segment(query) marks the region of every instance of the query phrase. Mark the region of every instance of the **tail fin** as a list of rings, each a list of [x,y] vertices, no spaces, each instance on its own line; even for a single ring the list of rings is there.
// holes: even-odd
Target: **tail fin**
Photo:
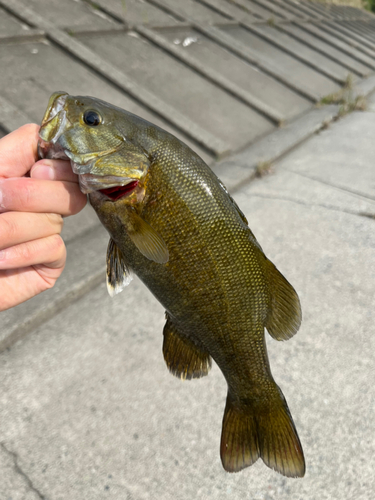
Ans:
[[[221,458],[224,469],[229,472],[236,472],[251,465],[260,457],[267,466],[288,477],[303,477],[305,472],[305,462],[302,447],[285,399],[280,391],[273,399],[252,405],[241,405],[233,400],[229,393],[224,414],[221,442]]]

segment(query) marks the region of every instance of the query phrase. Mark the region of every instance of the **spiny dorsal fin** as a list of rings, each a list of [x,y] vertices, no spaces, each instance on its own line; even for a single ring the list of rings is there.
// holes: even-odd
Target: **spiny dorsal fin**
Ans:
[[[302,319],[302,315],[300,303],[297,293],[292,286],[267,258],[266,264],[271,293],[270,311],[266,320],[265,326],[272,337],[278,340],[286,340],[292,337],[299,329]]]
[[[159,264],[164,264],[168,262],[169,258],[169,251],[164,241],[160,235],[146,222],[133,210],[129,215],[130,223],[128,230],[129,237],[141,253],[147,258]]]
[[[164,337],[163,346],[163,353],[166,364],[172,374],[182,379],[188,379],[199,378],[207,375],[211,367],[211,359],[208,353],[199,348],[188,338],[179,332],[167,314],[167,320],[163,332]]]
[[[121,292],[133,279],[130,271],[125,262],[121,251],[111,237],[108,244],[107,253],[107,273],[106,278],[108,294],[112,297]]]

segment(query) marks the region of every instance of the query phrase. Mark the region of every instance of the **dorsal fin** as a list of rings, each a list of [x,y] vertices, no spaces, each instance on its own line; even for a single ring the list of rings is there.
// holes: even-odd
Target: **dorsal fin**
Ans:
[[[266,264],[267,274],[270,286],[272,292],[271,297],[270,310],[265,325],[271,336],[277,340],[286,340],[292,337],[299,329],[302,319],[302,315],[300,303],[297,293],[292,286],[277,269],[272,262],[267,259]]]

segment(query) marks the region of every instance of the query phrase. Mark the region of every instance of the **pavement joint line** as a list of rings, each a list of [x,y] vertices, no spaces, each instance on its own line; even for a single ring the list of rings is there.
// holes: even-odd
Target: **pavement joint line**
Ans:
[[[367,41],[374,45],[375,41],[375,37],[373,35],[373,31],[369,30],[367,26],[369,24],[366,20],[366,22],[358,21],[354,21],[356,22],[347,22],[343,25],[345,28],[349,28],[349,31],[352,31],[362,37]]]
[[[278,129],[226,159],[211,166],[213,170],[224,182],[230,192],[234,193],[241,189],[245,183],[251,182],[258,178],[256,171],[257,165],[261,162],[269,163],[271,164],[280,159],[310,138],[328,124],[340,118],[340,105],[333,104],[314,108],[307,113],[299,117],[284,127]],[[354,86],[352,93],[354,99],[360,96],[366,97],[375,92],[375,74],[370,77],[363,80]],[[233,182],[230,173],[230,167],[227,167],[228,162],[235,162],[240,155],[246,155],[246,157],[254,156],[253,161],[244,168],[241,167],[236,176],[236,182]],[[331,184],[327,184],[332,187],[369,200],[374,201],[374,198],[368,196],[363,193],[352,190]],[[312,123],[305,132],[303,123],[308,122],[312,116],[320,110],[325,112],[316,124],[312,119]],[[288,141],[284,139],[282,148],[275,146],[277,139],[289,132],[293,139]],[[306,176],[311,180],[315,180],[319,182],[324,182],[319,179]],[[263,154],[266,149],[267,154]],[[341,119],[345,119],[344,115]],[[293,172],[302,175],[298,172]]]
[[[301,176],[302,177],[319,182],[323,184],[337,189],[344,192],[348,193],[373,201],[375,201],[375,197],[370,196],[358,191],[332,183],[328,181],[325,181],[317,177],[306,174],[289,169],[287,169],[288,171]]]
[[[334,28],[341,33],[347,36],[355,38],[355,43],[357,44],[352,46],[358,46],[358,48],[361,48],[361,44],[367,46],[372,52],[374,56],[375,54],[374,50],[375,48],[375,42],[373,43],[372,43],[356,32],[354,29],[350,30],[346,28],[343,24],[337,23],[336,25],[332,26],[331,21],[326,22],[322,24],[329,26],[328,27],[335,29]]]
[[[171,15],[176,16],[183,21],[189,23],[194,28],[210,38],[230,51],[246,61],[259,67],[264,72],[282,83],[297,93],[313,102],[317,102],[321,99],[316,93],[307,88],[298,81],[293,81],[290,74],[285,71],[281,68],[269,63],[264,62],[254,55],[248,47],[229,36],[223,31],[219,30],[212,25],[210,27],[206,27],[178,10],[175,6],[173,9],[161,0],[144,0],[148,3],[164,10]]]
[[[215,0],[196,0],[197,2],[210,8],[211,8],[217,12],[222,15],[228,16],[231,19],[233,19],[239,22],[239,20],[233,13],[229,8],[224,7],[224,5],[217,6]],[[251,22],[255,22],[260,21],[252,15],[248,13],[248,17],[252,18]]]
[[[215,0],[195,0],[195,2],[199,4],[204,6],[210,10],[224,17],[227,17],[229,20],[234,19],[233,14],[229,13],[227,9],[223,7],[223,5],[218,6],[215,4]]]
[[[67,34],[51,23],[48,23],[44,18],[27,7],[18,0],[0,0],[0,4],[4,6],[26,22],[39,26],[43,26],[46,32],[46,36],[51,40],[91,68],[103,77],[161,116],[167,121],[183,132],[189,137],[219,158],[224,156],[231,151],[231,146],[201,127],[196,123],[188,118],[179,111],[161,99],[155,94],[142,87],[136,82],[132,80],[124,73],[98,55],[82,43]]]
[[[252,0],[254,3],[272,12],[272,13],[282,17],[283,18],[287,19],[289,21],[296,19],[296,15],[290,15],[286,14],[284,10],[278,6],[270,2],[262,0]]]
[[[375,61],[370,63],[368,62],[366,57],[362,57],[361,54],[357,54],[354,50],[350,50],[351,48],[348,43],[340,41],[339,39],[335,40],[330,40],[330,37],[336,37],[335,35],[329,34],[323,30],[321,30],[319,25],[315,23],[311,24],[303,25],[307,31],[326,42],[330,43],[333,46],[338,49],[342,52],[348,55],[362,64],[373,70],[375,67]]]
[[[314,44],[308,41],[302,36],[295,33],[290,29],[290,25],[286,26],[281,26],[277,25],[276,28],[281,31],[287,34],[293,38],[299,41],[323,55],[324,55],[329,59],[340,65],[361,77],[366,76],[366,73],[364,73],[360,70],[355,68],[351,65],[346,62],[341,61],[334,56],[323,50],[318,47],[314,46]],[[299,23],[295,25],[302,30],[304,30],[304,23]],[[328,41],[323,40],[324,43],[331,45]],[[336,48],[335,48],[337,50],[341,50]]]
[[[23,33],[12,35],[0,35],[0,44],[17,43],[21,42],[22,43],[30,41],[43,41],[45,38],[45,31],[43,30],[35,29],[31,28]]]
[[[337,19],[337,16],[333,15],[327,8],[325,8],[322,6],[312,2],[309,2],[308,4],[311,9],[318,13],[323,17],[325,18],[329,17],[334,20]],[[305,2],[304,2],[305,4],[307,3]]]
[[[347,40],[352,37],[344,33],[339,29],[340,25],[341,24],[337,23],[337,28],[330,25],[326,23],[320,23],[319,27],[325,31],[329,34],[331,34],[346,43],[350,44],[350,46],[362,52],[367,56],[373,58],[375,57],[374,47],[373,49],[364,47],[366,44],[366,42],[359,42],[356,40]]]
[[[266,33],[262,32],[258,27],[252,26],[247,23],[240,23],[244,28],[265,40],[272,45],[276,46],[277,48],[290,55],[294,58],[300,61],[313,69],[318,72],[340,84],[344,83],[343,78],[334,71],[327,68],[323,68],[319,63],[314,63],[310,58],[297,53],[293,50],[288,48],[282,43],[278,41],[271,36]]]
[[[190,23],[192,27],[199,31],[241,58],[257,66],[263,71],[277,80],[281,82],[297,93],[313,102],[318,102],[320,99],[318,95],[297,81],[293,81],[293,77],[281,68],[269,63],[262,61],[246,46],[232,37],[228,36],[224,31],[219,30],[212,26],[207,27],[191,18],[185,15],[176,8],[172,9],[161,0],[146,0],[146,2],[164,9],[173,15],[177,15],[186,21]]]
[[[321,99],[316,93],[306,87],[299,81],[294,80],[293,75],[279,67],[269,62],[263,61],[248,47],[234,38],[222,31],[214,27],[205,27],[197,23],[193,23],[196,29],[226,48],[233,53],[239,56],[243,59],[260,68],[265,73],[271,76],[302,96],[313,102],[317,102]]]
[[[0,126],[8,133],[9,133],[23,125],[27,123],[31,123],[34,121],[29,117],[22,111],[0,94]]]
[[[366,35],[371,41],[375,40],[374,32],[375,24],[375,15],[374,13],[374,18],[370,20],[366,20],[355,21],[355,25],[357,29],[359,32],[364,31],[365,31]],[[354,22],[350,21],[349,23],[348,21],[349,26],[352,26]],[[359,26],[356,25],[359,24]]]
[[[0,447],[3,449],[6,454],[12,458],[15,472],[24,478],[30,490],[36,494],[40,500],[47,500],[47,499],[34,485],[32,481],[28,476],[21,468],[19,464],[19,459],[18,455],[14,452],[9,450],[4,443],[5,442],[0,442]]]
[[[208,67],[179,47],[173,44],[151,30],[142,25],[137,25],[134,30],[173,55],[217,85],[231,94],[272,121],[278,126],[284,120],[283,116],[265,103],[237,85],[213,69]]]
[[[297,17],[308,21],[315,19],[315,21],[318,17],[322,17],[315,15],[312,19],[311,13],[306,13],[305,9],[301,8],[302,4],[300,3],[294,2],[290,2],[286,0],[282,0],[282,2],[275,0],[271,0],[275,3],[276,3],[282,7],[282,8],[295,13],[297,10],[298,14]]]
[[[322,20],[325,18],[313,10],[308,8],[310,7],[304,3],[300,2],[297,4],[295,4],[297,8],[304,11],[309,18],[310,21],[315,20]],[[293,0],[284,0],[284,2],[289,4],[293,3]]]
[[[319,203],[307,203],[301,200],[291,198],[287,196],[280,196],[268,194],[264,194],[253,192],[252,191],[251,196],[255,198],[268,199],[272,200],[283,201],[293,203],[311,208],[316,207],[322,208],[331,211],[348,214],[349,215],[362,217],[375,218],[375,204],[374,207],[374,214],[366,214],[362,212],[357,212],[340,208],[330,205]]]

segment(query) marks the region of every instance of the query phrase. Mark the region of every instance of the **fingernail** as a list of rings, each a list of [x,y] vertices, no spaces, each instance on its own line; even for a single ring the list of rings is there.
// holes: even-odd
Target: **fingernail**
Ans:
[[[0,250],[0,261],[5,260],[6,252],[4,250]]]
[[[49,164],[48,160],[44,160],[43,163],[36,164],[31,170],[31,174],[30,172],[31,177],[41,179],[50,180],[54,180],[55,178],[55,169]]]

